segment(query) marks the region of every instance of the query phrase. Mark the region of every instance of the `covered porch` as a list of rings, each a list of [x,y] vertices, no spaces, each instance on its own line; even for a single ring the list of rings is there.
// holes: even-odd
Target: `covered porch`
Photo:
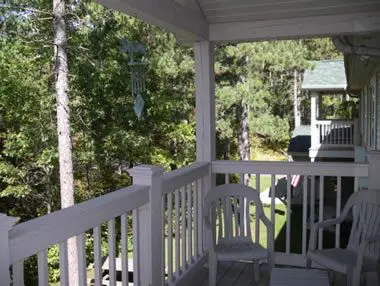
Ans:
[[[242,182],[245,174],[251,174],[250,185],[258,191],[262,188],[262,176],[270,176],[271,190],[270,204],[265,205],[266,214],[275,226],[274,240],[275,264],[280,267],[305,267],[310,225],[315,222],[339,215],[347,198],[351,193],[360,191],[359,182],[360,178],[369,178],[369,187],[380,188],[380,179],[377,174],[380,163],[380,155],[371,154],[368,163],[276,162],[241,161],[217,161],[215,155],[215,104],[214,45],[218,43],[282,39],[305,37],[368,33],[380,31],[380,3],[372,1],[320,1],[316,2],[290,1],[281,3],[270,1],[213,1],[135,0],[115,1],[102,0],[103,5],[120,10],[175,33],[179,40],[185,44],[194,44],[196,80],[196,119],[197,131],[196,162],[186,167],[167,173],[161,167],[140,165],[128,171],[134,180],[132,185],[114,192],[18,225],[17,219],[3,215],[0,219],[0,247],[3,258],[0,263],[0,281],[6,285],[24,285],[24,262],[29,256],[37,257],[39,285],[48,285],[48,266],[47,249],[58,245],[61,285],[68,285],[67,239],[75,236],[79,261],[78,270],[78,285],[119,285],[130,285],[207,285],[207,259],[208,249],[203,218],[203,204],[205,195],[215,183]],[[250,274],[251,265],[237,264],[220,267],[220,285],[249,285],[252,281]],[[336,226],[319,234],[318,247],[329,246],[344,247],[346,230]],[[263,225],[253,218],[251,224],[254,241],[264,244]],[[296,197],[291,182],[293,176],[300,176],[302,186]],[[93,262],[86,261],[86,245],[93,245]],[[101,247],[102,229],[108,229],[106,248]],[[275,190],[281,178],[285,186],[285,191],[280,195]],[[108,257],[107,278],[104,277],[104,257]],[[287,203],[280,205],[276,204],[276,197],[280,196]],[[299,205],[291,204],[295,199],[299,201]]]

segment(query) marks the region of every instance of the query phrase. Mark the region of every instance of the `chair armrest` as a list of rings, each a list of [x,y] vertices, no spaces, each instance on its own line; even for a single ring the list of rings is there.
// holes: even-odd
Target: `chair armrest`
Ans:
[[[274,247],[273,243],[274,239],[274,226],[273,222],[268,219],[264,214],[263,216],[262,214],[261,219],[266,227],[267,229],[267,236],[268,248],[272,251],[274,251]]]
[[[357,261],[356,266],[356,271],[358,271],[358,273],[361,273],[361,270],[365,253],[366,248],[371,244],[375,243],[380,242],[380,235],[374,235],[376,236],[371,236],[361,242],[359,246]]]
[[[333,219],[331,219],[316,223],[312,225],[311,229],[309,245],[309,250],[315,250],[316,248],[316,233],[318,229],[329,227],[334,225],[339,224],[343,221],[344,221],[345,217],[340,216],[340,217]]]

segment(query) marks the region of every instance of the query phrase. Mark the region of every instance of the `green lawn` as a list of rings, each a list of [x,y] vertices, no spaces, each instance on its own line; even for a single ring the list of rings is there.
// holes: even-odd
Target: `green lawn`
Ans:
[[[271,176],[269,175],[264,175],[260,176],[260,192],[264,192],[263,191],[271,186]],[[250,182],[250,186],[256,189],[256,176],[252,176]]]

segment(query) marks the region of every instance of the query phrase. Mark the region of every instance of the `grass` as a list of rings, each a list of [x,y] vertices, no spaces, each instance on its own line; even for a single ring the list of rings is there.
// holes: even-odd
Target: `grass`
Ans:
[[[271,186],[271,176],[269,175],[261,175],[260,178],[260,192],[262,192]],[[250,182],[250,186],[256,189],[256,176],[252,176]]]

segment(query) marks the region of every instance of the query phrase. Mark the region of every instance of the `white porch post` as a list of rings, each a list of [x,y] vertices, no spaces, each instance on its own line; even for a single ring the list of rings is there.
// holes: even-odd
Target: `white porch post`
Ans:
[[[208,41],[203,41],[195,43],[195,71],[196,103],[196,157],[197,161],[210,162],[210,166],[209,175],[205,181],[204,188],[204,194],[206,194],[211,187],[214,186],[216,181],[214,176],[211,171],[211,162],[216,159],[215,142],[216,142],[215,135],[215,86],[214,63],[214,45]],[[203,240],[205,243],[205,248],[209,249],[208,242],[209,241],[204,227],[203,230]],[[199,220],[203,223],[203,218],[200,214]],[[203,202],[200,203],[203,209]]]
[[[215,160],[215,86],[214,63],[214,47],[212,43],[208,41],[203,41],[195,43],[195,71],[196,103],[196,155],[197,161],[205,161],[210,162]]]
[[[322,94],[318,94],[318,103],[317,107],[316,118],[320,120],[322,119],[322,114],[323,112],[322,107],[323,99]]]
[[[10,266],[10,259],[9,236],[9,232],[18,221],[20,218],[10,217],[4,214],[0,214],[0,251],[1,255],[0,264],[0,277],[1,285],[9,285],[11,284],[9,268]]]
[[[311,95],[311,149],[316,149],[319,144],[319,140],[318,131],[316,123],[317,119],[317,99],[318,93],[314,92],[312,92]],[[311,157],[311,158],[312,163],[315,159],[315,157]]]
[[[139,208],[138,213],[139,220],[137,222],[137,232],[139,240],[137,244],[139,247],[138,251],[139,251],[138,263],[141,285],[164,285],[164,266],[163,243],[163,224],[162,201],[162,187],[161,178],[164,172],[164,169],[160,167],[148,165],[139,165],[128,171],[133,178],[133,184],[150,186],[150,199],[149,203]]]
[[[371,189],[380,189],[380,178],[379,174],[380,166],[380,151],[369,151],[367,155],[369,165],[368,182],[368,188]]]

